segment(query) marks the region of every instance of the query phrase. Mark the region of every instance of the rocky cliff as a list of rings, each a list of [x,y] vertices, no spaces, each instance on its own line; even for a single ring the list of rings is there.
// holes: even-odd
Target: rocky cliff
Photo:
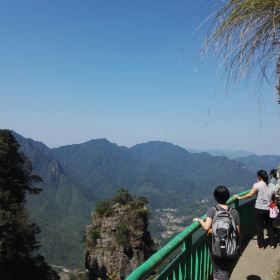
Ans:
[[[146,206],[147,201],[143,198],[133,198],[126,190],[120,190],[112,201],[102,201],[97,204],[95,212],[92,216],[92,225],[87,227],[85,240],[86,248],[86,267],[88,271],[88,279],[123,279],[134,269],[147,259],[154,252],[154,243],[147,229],[148,223],[148,212]]]

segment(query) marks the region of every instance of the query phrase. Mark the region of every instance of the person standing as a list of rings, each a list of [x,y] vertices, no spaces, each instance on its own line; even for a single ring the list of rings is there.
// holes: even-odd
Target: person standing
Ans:
[[[218,204],[214,207],[209,208],[207,212],[207,216],[205,221],[200,218],[194,218],[193,221],[195,222],[199,222],[205,231],[209,231],[212,235],[212,248],[210,248],[211,256],[211,260],[213,267],[213,276],[214,280],[228,280],[229,278],[238,255],[239,247],[240,223],[240,219],[239,214],[237,210],[233,208],[228,206],[226,203],[230,196],[229,190],[224,186],[218,186],[214,191],[214,197]],[[219,252],[219,250],[222,246],[219,249],[219,243],[215,238],[215,230],[220,227],[221,228],[222,222],[222,217],[225,217],[225,224],[229,225],[226,236],[231,237],[231,240],[227,239],[226,244],[231,244],[231,256],[227,255],[228,252]],[[221,253],[219,257],[215,255],[215,251]],[[221,221],[217,222],[218,218],[219,220]],[[218,228],[217,226],[218,222],[219,224]]]
[[[280,193],[278,181],[277,171],[276,169],[272,169],[270,172],[270,184],[273,184],[275,187],[275,193],[273,197],[273,200],[279,212],[280,206]],[[280,239],[280,215],[278,214],[276,218],[273,219],[273,230],[275,234],[275,239],[278,240]]]
[[[276,187],[277,181],[277,170],[276,169],[272,169],[270,172],[270,183],[274,184]]]
[[[235,198],[241,200],[245,199],[250,198],[256,194],[257,196],[255,206],[256,227],[257,235],[257,241],[259,249],[265,249],[264,232],[264,228],[267,228],[268,234],[268,242],[271,248],[275,249],[276,247],[275,237],[272,225],[272,220],[269,216],[269,206],[273,196],[275,192],[275,187],[273,184],[269,184],[269,178],[265,170],[259,170],[257,173],[258,182],[254,184],[251,190],[248,194],[242,196],[234,195]]]

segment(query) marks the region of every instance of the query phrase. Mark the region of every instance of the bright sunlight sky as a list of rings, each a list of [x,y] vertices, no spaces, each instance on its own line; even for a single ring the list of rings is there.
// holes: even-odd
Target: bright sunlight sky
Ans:
[[[279,140],[280,136],[280,105],[277,105],[273,83],[259,88],[258,81],[242,83],[226,90],[224,72],[219,66],[217,54],[211,52],[205,60],[201,59],[201,50],[208,26],[207,22],[202,24],[213,10],[213,0],[44,0],[5,0],[0,2],[0,98],[1,102],[0,119],[0,127],[12,129],[26,137],[41,141],[51,147],[82,142],[97,138],[105,138],[120,145],[131,146],[135,144],[155,140],[168,141],[186,148],[205,149],[243,149],[262,154],[280,154]]]

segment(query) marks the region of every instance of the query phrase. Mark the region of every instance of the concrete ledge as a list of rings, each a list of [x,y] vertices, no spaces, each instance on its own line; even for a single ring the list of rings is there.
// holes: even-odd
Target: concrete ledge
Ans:
[[[279,243],[276,249],[271,249],[269,246],[262,250],[256,247],[257,243],[255,236],[248,244],[239,260],[234,269],[232,275],[230,279],[233,280],[272,280],[276,279],[276,272],[279,272],[280,268],[280,248]]]

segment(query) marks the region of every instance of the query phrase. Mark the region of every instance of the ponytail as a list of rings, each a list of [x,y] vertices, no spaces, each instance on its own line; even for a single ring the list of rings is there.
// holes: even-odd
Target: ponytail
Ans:
[[[266,184],[267,186],[269,182],[269,177],[266,171],[264,170],[260,170],[257,172],[257,176],[263,180]]]

